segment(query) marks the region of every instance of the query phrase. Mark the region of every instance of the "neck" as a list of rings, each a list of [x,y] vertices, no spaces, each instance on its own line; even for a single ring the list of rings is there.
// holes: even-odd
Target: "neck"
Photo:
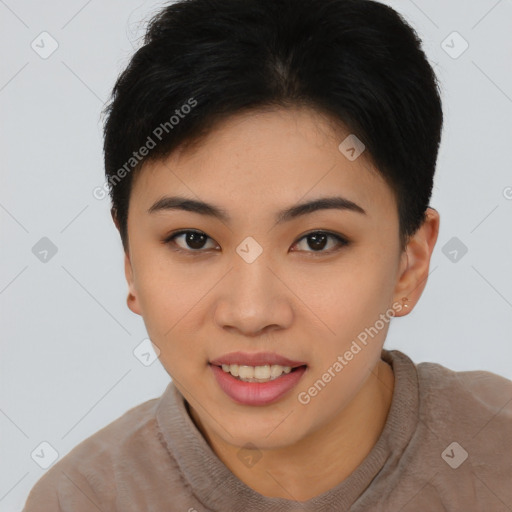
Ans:
[[[206,432],[195,411],[190,407],[191,415],[196,425],[217,455],[236,477],[257,492],[268,497],[278,497],[298,501],[306,501],[334,487],[348,477],[361,463],[376,443],[383,429],[391,403],[394,384],[394,376],[391,367],[380,359],[361,389],[347,407],[331,422],[293,445],[271,450],[265,450],[261,459],[256,465],[249,467],[243,465],[238,457],[239,447],[228,444],[221,439]],[[344,454],[334,458],[333,453]]]

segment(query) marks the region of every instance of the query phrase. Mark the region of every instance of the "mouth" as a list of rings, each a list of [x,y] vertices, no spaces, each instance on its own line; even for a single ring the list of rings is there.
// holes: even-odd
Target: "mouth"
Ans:
[[[299,364],[295,366],[265,365],[254,366],[234,364],[218,364],[208,363],[220,388],[227,396],[237,404],[255,406],[262,406],[271,404],[286,396],[299,382],[307,371],[308,366],[304,364]]]

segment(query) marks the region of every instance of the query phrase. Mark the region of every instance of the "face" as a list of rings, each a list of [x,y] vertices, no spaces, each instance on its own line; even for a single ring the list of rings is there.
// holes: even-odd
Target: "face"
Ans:
[[[147,163],[133,183],[128,218],[129,253],[124,263],[130,289],[129,308],[143,317],[150,338],[160,351],[160,361],[190,405],[204,430],[230,444],[241,447],[250,441],[263,449],[293,444],[331,423],[346,408],[378,362],[393,312],[392,304],[401,299],[395,289],[404,259],[399,247],[398,214],[392,190],[370,166],[363,153],[352,161],[337,147],[349,135],[320,114],[303,108],[239,115],[224,121],[194,150],[176,151],[163,161]],[[242,383],[211,363],[234,351],[250,354],[270,352],[304,365],[268,383]],[[353,208],[329,207],[297,212],[279,217],[279,213],[304,203],[332,197],[344,198]],[[167,199],[175,196],[212,205],[226,216],[220,217],[185,207]]]

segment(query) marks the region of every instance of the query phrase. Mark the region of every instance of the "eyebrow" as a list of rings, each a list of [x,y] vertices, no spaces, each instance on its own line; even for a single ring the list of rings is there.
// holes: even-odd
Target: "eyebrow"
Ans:
[[[366,211],[361,206],[346,198],[339,196],[324,197],[292,206],[277,213],[276,218],[276,223],[280,224],[294,219],[320,210],[333,209],[351,211],[366,215]],[[231,223],[231,218],[227,211],[217,206],[201,201],[179,196],[166,196],[156,201],[148,210],[148,214],[162,211],[179,210],[193,212],[202,215],[216,218],[226,223]]]

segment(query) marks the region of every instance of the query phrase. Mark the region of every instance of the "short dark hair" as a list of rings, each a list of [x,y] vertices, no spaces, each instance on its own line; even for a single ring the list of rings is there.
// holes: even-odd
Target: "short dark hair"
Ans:
[[[127,217],[133,178],[146,161],[164,158],[179,146],[183,148],[197,144],[222,119],[238,113],[284,107],[305,106],[327,115],[360,139],[366,147],[365,153],[394,192],[399,216],[399,236],[402,249],[424,221],[431,196],[443,121],[439,84],[414,29],[393,8],[371,0],[180,0],[165,7],[149,21],[143,44],[117,79],[110,99],[103,112],[107,117],[104,128],[104,162],[112,203],[112,214],[117,220],[124,249],[128,250]]]

